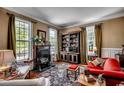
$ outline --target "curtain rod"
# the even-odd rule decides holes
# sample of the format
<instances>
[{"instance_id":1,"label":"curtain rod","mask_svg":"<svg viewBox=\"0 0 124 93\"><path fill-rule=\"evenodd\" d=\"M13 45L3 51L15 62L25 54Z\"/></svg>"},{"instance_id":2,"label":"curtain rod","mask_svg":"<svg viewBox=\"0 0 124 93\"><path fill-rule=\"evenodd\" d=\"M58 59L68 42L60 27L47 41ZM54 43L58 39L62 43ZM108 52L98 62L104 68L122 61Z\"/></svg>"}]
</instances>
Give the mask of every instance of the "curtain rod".
<instances>
[{"instance_id":1,"label":"curtain rod","mask_svg":"<svg viewBox=\"0 0 124 93\"><path fill-rule=\"evenodd\" d=\"M29 20L33 23L37 23L37 22L30 18L20 14L14 13L10 13L8 12L5 14L9 15L13 15L21 18L25 20Z\"/></svg>"}]
</instances>

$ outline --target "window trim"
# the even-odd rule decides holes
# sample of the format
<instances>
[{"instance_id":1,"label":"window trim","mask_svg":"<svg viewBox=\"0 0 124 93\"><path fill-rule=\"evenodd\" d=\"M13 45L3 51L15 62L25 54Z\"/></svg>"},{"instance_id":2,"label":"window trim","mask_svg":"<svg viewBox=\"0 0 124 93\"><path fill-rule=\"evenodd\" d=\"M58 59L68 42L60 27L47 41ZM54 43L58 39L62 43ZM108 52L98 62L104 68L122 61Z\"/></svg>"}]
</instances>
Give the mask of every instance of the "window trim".
<instances>
[{"instance_id":1,"label":"window trim","mask_svg":"<svg viewBox=\"0 0 124 93\"><path fill-rule=\"evenodd\" d=\"M95 27L93 24L92 26L87 26L86 29L86 34L87 40L86 38L87 42L87 48L86 46L87 50L87 55L94 55L94 51L93 50L91 54L89 54L89 41L93 41L93 48L96 47L95 32ZM91 32L95 34L94 35L90 37L94 38L94 40L89 40L88 31L88 29L91 27L94 29L94 30ZM91 30L90 29L90 31L91 31Z\"/></svg>"},{"instance_id":2,"label":"window trim","mask_svg":"<svg viewBox=\"0 0 124 93\"><path fill-rule=\"evenodd\" d=\"M49 42L50 40L50 29L53 29L51 30L56 31L55 34L56 32L56 37L54 38L57 40L53 42L57 42L55 43L57 44L55 48L55 52L53 53L58 54L58 33L57 29L50 27L49 28ZM51 49L53 49L52 46L54 45L51 45ZM51 42L50 41L50 43L51 43Z\"/></svg>"},{"instance_id":3,"label":"window trim","mask_svg":"<svg viewBox=\"0 0 124 93\"><path fill-rule=\"evenodd\" d=\"M32 23L29 21L17 17L15 18L15 31L17 27L16 27L16 21L22 22L22 23L25 23L28 24L29 27L28 28L27 30L28 30L28 36L29 38L27 40L18 40L16 39L16 43L17 41L20 42L21 41L21 42L29 42L29 45L28 45L29 51L28 51L28 58L31 58L32 59L33 58L33 45L31 38L33 36L32 31L33 31L33 26L32 26ZM17 58L15 59L20 62L20 61L26 60L27 58L24 59L19 59L17 60ZM20 27L18 27L19 29L20 30ZM20 34L20 31L19 32L18 34ZM23 28L22 29L23 29ZM24 28L25 29L25 28ZM17 34L17 33L16 34ZM17 48L17 47L16 47ZM17 52L16 53L17 53Z\"/></svg>"}]
</instances>

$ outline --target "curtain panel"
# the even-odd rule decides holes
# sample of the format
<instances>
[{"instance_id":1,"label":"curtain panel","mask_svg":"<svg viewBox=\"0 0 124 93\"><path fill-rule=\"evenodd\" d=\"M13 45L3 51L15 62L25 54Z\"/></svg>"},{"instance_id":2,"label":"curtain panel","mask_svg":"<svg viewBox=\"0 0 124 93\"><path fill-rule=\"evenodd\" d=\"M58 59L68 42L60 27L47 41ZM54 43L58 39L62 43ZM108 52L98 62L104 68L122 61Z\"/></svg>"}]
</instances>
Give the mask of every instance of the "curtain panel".
<instances>
[{"instance_id":1,"label":"curtain panel","mask_svg":"<svg viewBox=\"0 0 124 93\"><path fill-rule=\"evenodd\" d=\"M61 60L60 59L60 54L61 48L60 50L61 46L60 48L61 44L60 46L61 42L60 30L57 30L57 42L58 48L57 61Z\"/></svg>"},{"instance_id":2,"label":"curtain panel","mask_svg":"<svg viewBox=\"0 0 124 93\"><path fill-rule=\"evenodd\" d=\"M87 55L86 50L87 50L86 45L87 47L86 40L86 28L82 27L81 28L81 41L82 45L81 52L81 63L86 64L86 58L87 60L86 53Z\"/></svg>"},{"instance_id":3,"label":"curtain panel","mask_svg":"<svg viewBox=\"0 0 124 93\"><path fill-rule=\"evenodd\" d=\"M98 57L101 57L101 53L102 43L102 24L98 24L100 25L95 25L95 36L96 44L97 52L96 50Z\"/></svg>"},{"instance_id":4,"label":"curtain panel","mask_svg":"<svg viewBox=\"0 0 124 93\"><path fill-rule=\"evenodd\" d=\"M16 58L16 38L15 25L15 16L11 14L7 15L9 16L8 27L8 41L7 48L13 50L14 55Z\"/></svg>"}]
</instances>

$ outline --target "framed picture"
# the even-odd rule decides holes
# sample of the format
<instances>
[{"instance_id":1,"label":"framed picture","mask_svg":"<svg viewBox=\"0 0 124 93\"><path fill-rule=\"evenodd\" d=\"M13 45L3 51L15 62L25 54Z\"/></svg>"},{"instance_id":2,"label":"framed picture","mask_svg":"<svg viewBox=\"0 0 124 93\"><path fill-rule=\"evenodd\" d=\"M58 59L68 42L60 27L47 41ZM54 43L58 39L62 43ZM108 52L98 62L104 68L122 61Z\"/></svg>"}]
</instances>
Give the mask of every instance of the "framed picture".
<instances>
[{"instance_id":1,"label":"framed picture","mask_svg":"<svg viewBox=\"0 0 124 93\"><path fill-rule=\"evenodd\" d=\"M37 34L39 38L41 38L45 43L46 39L46 31L41 30L37 30Z\"/></svg>"}]
</instances>

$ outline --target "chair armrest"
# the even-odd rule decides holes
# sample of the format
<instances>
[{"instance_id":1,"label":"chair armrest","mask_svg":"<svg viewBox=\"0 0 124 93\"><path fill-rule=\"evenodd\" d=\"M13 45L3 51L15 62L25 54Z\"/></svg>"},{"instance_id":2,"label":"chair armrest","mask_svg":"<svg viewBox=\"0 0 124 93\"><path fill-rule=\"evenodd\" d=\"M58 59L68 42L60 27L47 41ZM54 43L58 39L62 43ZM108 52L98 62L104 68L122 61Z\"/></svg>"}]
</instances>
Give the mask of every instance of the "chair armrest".
<instances>
[{"instance_id":1,"label":"chair armrest","mask_svg":"<svg viewBox=\"0 0 124 93\"><path fill-rule=\"evenodd\" d=\"M46 79L43 77L35 79L27 79L13 80L8 80L10 81L5 80L1 80L0 82L0 86L45 86L49 84L46 83Z\"/></svg>"}]
</instances>

